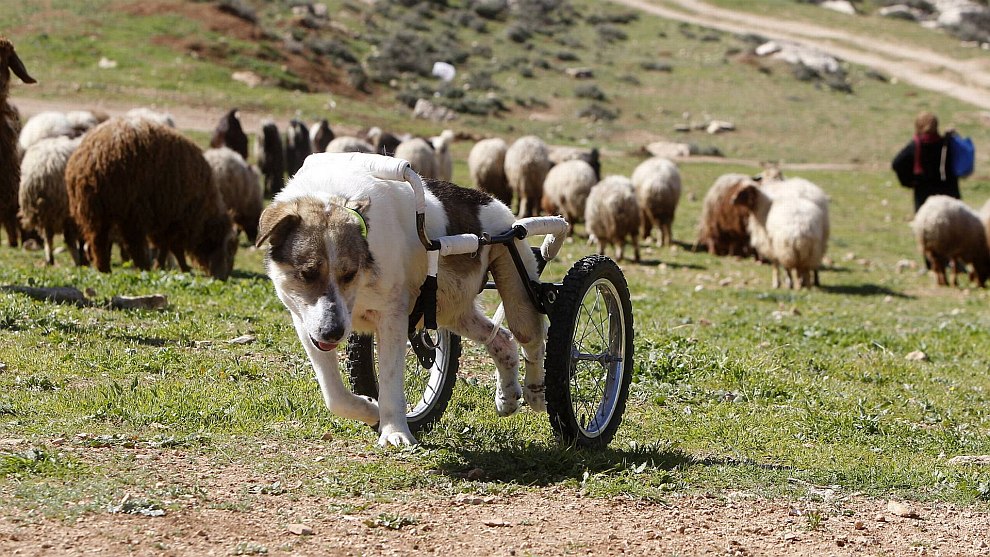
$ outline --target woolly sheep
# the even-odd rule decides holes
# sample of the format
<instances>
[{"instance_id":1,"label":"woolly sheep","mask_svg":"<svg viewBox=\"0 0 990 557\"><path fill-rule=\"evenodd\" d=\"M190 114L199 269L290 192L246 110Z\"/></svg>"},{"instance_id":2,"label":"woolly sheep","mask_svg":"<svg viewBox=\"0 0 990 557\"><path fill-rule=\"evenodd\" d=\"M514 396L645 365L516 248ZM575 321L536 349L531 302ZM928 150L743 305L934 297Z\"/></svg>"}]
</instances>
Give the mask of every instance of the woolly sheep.
<instances>
[{"instance_id":1,"label":"woolly sheep","mask_svg":"<svg viewBox=\"0 0 990 557\"><path fill-rule=\"evenodd\" d=\"M597 182L601 177L601 169L600 154L598 148L587 149L578 147L562 146L548 146L548 157L552 165L556 165L569 160L582 160L588 163L594 170Z\"/></svg>"},{"instance_id":2,"label":"woolly sheep","mask_svg":"<svg viewBox=\"0 0 990 557\"><path fill-rule=\"evenodd\" d=\"M430 142L434 149L436 161L435 166L436 178L448 182L452 180L453 170L453 160L449 149L456 136L452 130L443 130L439 136L430 138Z\"/></svg>"},{"instance_id":3,"label":"woolly sheep","mask_svg":"<svg viewBox=\"0 0 990 557\"><path fill-rule=\"evenodd\" d=\"M135 264L140 269L151 268L146 241L150 241L158 250L158 264L163 267L170 252L184 272L188 270L185 258L186 251L214 277L224 280L230 275L237 246L236 234L219 190L214 183L211 169L197 145L173 129L147 120L111 119L87 133L68 161L65 175L70 211L89 247L93 264L102 272L110 272L110 234L116 229Z\"/></svg>"},{"instance_id":4,"label":"woolly sheep","mask_svg":"<svg viewBox=\"0 0 990 557\"><path fill-rule=\"evenodd\" d=\"M622 260L625 242L628 238L633 244L635 261L639 263L640 257L638 237L640 224L640 213L631 179L623 176L613 175L608 176L592 188L587 199L584 216L588 232L597 240L599 247L599 254L604 254L606 245L614 245L617 249L617 259Z\"/></svg>"},{"instance_id":5,"label":"woolly sheep","mask_svg":"<svg viewBox=\"0 0 990 557\"><path fill-rule=\"evenodd\" d=\"M21 129L18 139L18 145L23 153L33 145L43 140L58 137L66 137L71 138L77 136L75 127L65 113L56 111L44 111L36 114L27 120Z\"/></svg>"},{"instance_id":6,"label":"woolly sheep","mask_svg":"<svg viewBox=\"0 0 990 557\"><path fill-rule=\"evenodd\" d=\"M527 217L537 215L539 211L543 184L551 165L549 160L547 147L542 140L535 136L530 135L519 138L509 147L505 155L505 172L510 188L515 196L519 198L519 205L517 213L518 217Z\"/></svg>"},{"instance_id":7,"label":"woolly sheep","mask_svg":"<svg viewBox=\"0 0 990 557\"><path fill-rule=\"evenodd\" d=\"M704 196L695 249L703 245L711 255L730 255L747 256L752 253L748 228L749 212L746 208L733 203L733 197L742 188L757 184L748 175L732 173L719 176Z\"/></svg>"},{"instance_id":8,"label":"woolly sheep","mask_svg":"<svg viewBox=\"0 0 990 557\"><path fill-rule=\"evenodd\" d=\"M824 217L824 236L826 244L830 236L830 222L829 199L826 193L817 185L803 178L784 178L775 167L770 167L771 175L765 169L759 186L772 197L777 198L784 196L790 196L803 198L813 202L822 210ZM817 268L814 273L814 286L821 286ZM776 178L772 173L776 170Z\"/></svg>"},{"instance_id":9,"label":"woolly sheep","mask_svg":"<svg viewBox=\"0 0 990 557\"><path fill-rule=\"evenodd\" d=\"M489 138L478 141L469 152L468 161L469 173L473 182L478 189L488 193L508 206L512 207L512 192L509 187L505 173L504 162L508 145L502 138Z\"/></svg>"},{"instance_id":10,"label":"woolly sheep","mask_svg":"<svg viewBox=\"0 0 990 557\"><path fill-rule=\"evenodd\" d=\"M285 184L285 157L280 133L275 122L266 119L262 124L261 134L256 137L255 151L259 169L264 178L264 190L267 195L273 196L280 192Z\"/></svg>"},{"instance_id":11,"label":"woolly sheep","mask_svg":"<svg viewBox=\"0 0 990 557\"><path fill-rule=\"evenodd\" d=\"M207 149L203 155L213 172L214 180L222 195L228 211L231 215L235 224L244 231L252 246L256 240L259 220L263 207L263 197L257 175L239 154L227 147Z\"/></svg>"},{"instance_id":12,"label":"woolly sheep","mask_svg":"<svg viewBox=\"0 0 990 557\"><path fill-rule=\"evenodd\" d=\"M438 178L436 154L433 145L423 138L412 138L399 144L395 152L394 157L408 161L413 169L424 178Z\"/></svg>"},{"instance_id":13,"label":"woolly sheep","mask_svg":"<svg viewBox=\"0 0 990 557\"><path fill-rule=\"evenodd\" d=\"M170 113L157 111L146 107L139 107L128 110L123 117L134 120L137 119L142 119L146 120L173 128L177 127L173 117Z\"/></svg>"},{"instance_id":14,"label":"woolly sheep","mask_svg":"<svg viewBox=\"0 0 990 557\"><path fill-rule=\"evenodd\" d=\"M398 145L405 139L409 139L409 137L401 138L391 133L383 131L381 128L376 126L369 129L366 135L368 142L373 145L375 153L387 156L393 156Z\"/></svg>"},{"instance_id":15,"label":"woolly sheep","mask_svg":"<svg viewBox=\"0 0 990 557\"><path fill-rule=\"evenodd\" d=\"M804 198L787 196L773 198L755 184L748 184L734 193L733 203L747 209L750 213L748 224L751 242L757 253L773 266L772 284L775 289L780 287L780 267L785 270L790 288L812 287L812 274L819 267L826 248L827 239L825 233L826 215L817 204Z\"/></svg>"},{"instance_id":16,"label":"woolly sheep","mask_svg":"<svg viewBox=\"0 0 990 557\"><path fill-rule=\"evenodd\" d=\"M246 160L248 157L248 139L242 128L238 115L238 108L233 108L221 117L213 133L210 143L210 148L217 148L223 146L227 146L239 154Z\"/></svg>"},{"instance_id":17,"label":"woolly sheep","mask_svg":"<svg viewBox=\"0 0 990 557\"><path fill-rule=\"evenodd\" d=\"M311 147L313 152L317 153L324 152L327 146L334 138L334 134L326 119L323 119L311 125L309 130Z\"/></svg>"},{"instance_id":18,"label":"woolly sheep","mask_svg":"<svg viewBox=\"0 0 990 557\"><path fill-rule=\"evenodd\" d=\"M0 34L0 221L7 232L9 245L15 248L18 244L19 229L17 216L18 208L17 202L20 176L18 145L18 135L15 124L19 122L19 114L8 101L11 72L24 83L31 84L36 82L28 73L23 63L16 53L13 44Z\"/></svg>"},{"instance_id":19,"label":"woolly sheep","mask_svg":"<svg viewBox=\"0 0 990 557\"><path fill-rule=\"evenodd\" d=\"M672 242L672 232L671 228L681 193L681 177L677 166L667 158L653 157L642 162L635 169L632 175L632 180L641 212L641 235L644 240L650 238L654 227L660 230L660 245L669 246Z\"/></svg>"},{"instance_id":20,"label":"woolly sheep","mask_svg":"<svg viewBox=\"0 0 990 557\"><path fill-rule=\"evenodd\" d=\"M365 140L352 136L339 136L330 141L324 152L333 153L356 152L367 153L374 153L374 147Z\"/></svg>"},{"instance_id":21,"label":"woolly sheep","mask_svg":"<svg viewBox=\"0 0 990 557\"><path fill-rule=\"evenodd\" d=\"M958 286L958 272L962 262L972 264L971 279L983 288L990 274L990 251L987 244L987 222L960 200L944 195L936 195L928 198L918 210L911 224L918 247L936 275L938 285L947 285L946 268L948 264L953 263L953 284Z\"/></svg>"},{"instance_id":22,"label":"woolly sheep","mask_svg":"<svg viewBox=\"0 0 990 557\"><path fill-rule=\"evenodd\" d=\"M38 231L43 238L45 260L48 265L54 265L53 243L55 234L61 233L76 264L82 264L83 260L78 240L77 228L70 216L65 181L65 169L70 156L81 142L81 138L55 137L38 141L27 149L21 162L21 174L18 198L20 209L19 213L21 224L25 229Z\"/></svg>"},{"instance_id":23,"label":"woolly sheep","mask_svg":"<svg viewBox=\"0 0 990 557\"><path fill-rule=\"evenodd\" d=\"M309 133L305 125L300 121L293 119L289 123L286 133L285 140L285 161L286 171L290 177L296 173L302 165L304 160L313 152L311 145Z\"/></svg>"},{"instance_id":24,"label":"woolly sheep","mask_svg":"<svg viewBox=\"0 0 990 557\"><path fill-rule=\"evenodd\" d=\"M592 166L583 160L579 159L572 159L553 166L548 172L543 185L542 209L549 214L561 214L572 226L576 223L583 220L587 200L590 192L598 181Z\"/></svg>"}]
</instances>

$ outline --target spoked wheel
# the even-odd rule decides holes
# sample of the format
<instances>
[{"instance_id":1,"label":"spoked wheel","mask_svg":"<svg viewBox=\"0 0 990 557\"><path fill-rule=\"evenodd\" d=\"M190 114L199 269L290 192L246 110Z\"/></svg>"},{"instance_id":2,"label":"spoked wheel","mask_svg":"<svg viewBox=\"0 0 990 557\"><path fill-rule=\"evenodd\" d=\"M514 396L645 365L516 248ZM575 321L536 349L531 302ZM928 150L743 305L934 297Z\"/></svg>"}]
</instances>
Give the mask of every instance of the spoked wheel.
<instances>
[{"instance_id":1,"label":"spoked wheel","mask_svg":"<svg viewBox=\"0 0 990 557\"><path fill-rule=\"evenodd\" d=\"M633 370L633 319L628 286L620 269L610 258L593 254L578 261L566 275L551 309L546 358L546 397L550 422L557 437L563 442L585 447L604 447L613 439L624 412Z\"/></svg>"},{"instance_id":2,"label":"spoked wheel","mask_svg":"<svg viewBox=\"0 0 990 557\"><path fill-rule=\"evenodd\" d=\"M407 403L407 421L412 432L428 430L440 419L451 398L458 368L461 349L460 337L445 330L439 330L438 335L438 344L435 363L428 369L422 366L408 342L404 375L404 390ZM377 361L375 341L372 336L352 334L348 341L346 353L347 362L346 367L354 393L379 399L376 369Z\"/></svg>"}]
</instances>

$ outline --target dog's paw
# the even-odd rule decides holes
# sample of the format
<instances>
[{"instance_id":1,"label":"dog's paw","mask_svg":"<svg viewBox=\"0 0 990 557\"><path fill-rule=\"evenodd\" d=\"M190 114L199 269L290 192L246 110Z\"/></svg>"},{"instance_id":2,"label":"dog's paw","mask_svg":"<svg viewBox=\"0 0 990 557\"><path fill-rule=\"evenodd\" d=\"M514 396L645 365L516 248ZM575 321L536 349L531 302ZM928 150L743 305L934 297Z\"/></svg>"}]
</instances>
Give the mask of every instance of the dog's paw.
<instances>
[{"instance_id":1,"label":"dog's paw","mask_svg":"<svg viewBox=\"0 0 990 557\"><path fill-rule=\"evenodd\" d=\"M495 394L495 402L496 410L499 415L505 417L513 414L520 408L520 399L523 395L521 387L518 382L515 381L507 385L499 385Z\"/></svg>"},{"instance_id":2,"label":"dog's paw","mask_svg":"<svg viewBox=\"0 0 990 557\"><path fill-rule=\"evenodd\" d=\"M396 446L394 447L411 446L419 443L408 428L381 426L381 433L378 442L378 446L383 447Z\"/></svg>"},{"instance_id":3,"label":"dog's paw","mask_svg":"<svg viewBox=\"0 0 990 557\"><path fill-rule=\"evenodd\" d=\"M528 406L535 412L546 412L545 384L541 384L537 385L526 385L523 394L525 400Z\"/></svg>"}]
</instances>

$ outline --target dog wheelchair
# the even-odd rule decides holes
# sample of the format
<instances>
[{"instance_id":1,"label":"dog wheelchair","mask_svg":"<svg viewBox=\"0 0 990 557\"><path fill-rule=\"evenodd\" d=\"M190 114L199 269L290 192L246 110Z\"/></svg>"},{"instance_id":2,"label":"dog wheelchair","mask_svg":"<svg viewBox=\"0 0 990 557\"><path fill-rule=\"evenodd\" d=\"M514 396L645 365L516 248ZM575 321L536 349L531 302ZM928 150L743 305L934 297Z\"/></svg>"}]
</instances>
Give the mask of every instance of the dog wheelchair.
<instances>
[{"instance_id":1,"label":"dog wheelchair","mask_svg":"<svg viewBox=\"0 0 990 557\"><path fill-rule=\"evenodd\" d=\"M584 447L604 447L612 440L623 417L633 370L633 318L628 287L622 271L612 259L597 254L584 257L574 264L559 283L530 279L514 241L544 235L542 246L533 248L540 276L547 263L555 258L570 228L562 217L533 217L517 220L508 231L495 235L465 234L429 239L425 224L426 205L422 180L403 159L375 157L366 163L374 166L374 174L381 179L408 182L415 190L417 230L428 257L428 273L410 318L404 381L408 425L413 433L430 429L440 419L452 396L461 354L461 338L437 326L435 311L439 258L448 255L476 253L484 245L505 245L534 307L549 318L545 363L545 396L550 424L558 441ZM354 393L378 399L375 344L372 336L352 334L347 343L345 368ZM498 330L504 314L501 303L492 319ZM495 283L489 280L481 290L495 290ZM363 162L368 155L354 155Z\"/></svg>"}]
</instances>

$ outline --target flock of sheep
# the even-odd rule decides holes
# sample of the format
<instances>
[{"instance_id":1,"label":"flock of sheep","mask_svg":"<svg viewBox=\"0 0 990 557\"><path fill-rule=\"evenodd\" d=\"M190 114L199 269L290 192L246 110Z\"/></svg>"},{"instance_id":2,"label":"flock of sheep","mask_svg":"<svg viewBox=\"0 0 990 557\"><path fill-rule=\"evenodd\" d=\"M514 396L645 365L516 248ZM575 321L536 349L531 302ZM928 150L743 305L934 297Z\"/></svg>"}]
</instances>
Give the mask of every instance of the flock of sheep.
<instances>
[{"instance_id":1,"label":"flock of sheep","mask_svg":"<svg viewBox=\"0 0 990 557\"><path fill-rule=\"evenodd\" d=\"M222 117L205 152L176 130L170 115L139 108L115 119L92 112L42 112L21 126L17 110L7 102L11 72L25 82L33 82L8 40L0 38L0 164L0 220L13 247L28 230L40 235L47 263L54 263L53 236L61 232L76 264L93 263L100 271L109 272L111 244L118 243L122 256L141 269L150 268L153 256L160 267L173 263L188 271L187 256L217 279L226 279L231 273L240 230L253 242L265 196L275 195L311 152L358 152L389 154L406 160L425 178L450 181L453 165L450 147L456 136L450 129L432 138L397 136L374 127L363 136L335 136L326 119L309 126L292 119L283 135L273 121L264 121L255 141L256 167L248 164L248 140L234 108ZM640 260L639 243L659 231L659 245L671 245L671 228L682 191L680 172L672 161L654 156L637 166L631 176L602 175L599 150L549 146L531 134L509 144L499 137L479 140L466 159L473 185L517 210L519 217L558 213L573 224L581 222L600 252L613 245L621 261L625 244L632 243L635 261ZM784 179L776 168L756 177L729 173L718 178L705 195L695 246L717 255L754 256L773 265L773 287L781 287L781 268L790 288L819 285L818 274L830 237L829 198L821 188L802 178ZM912 225L920 248L944 285L947 266L958 272L968 263L981 286L990 274L990 251L987 247L990 203L980 216L957 200L938 196L922 207Z\"/></svg>"}]
</instances>

